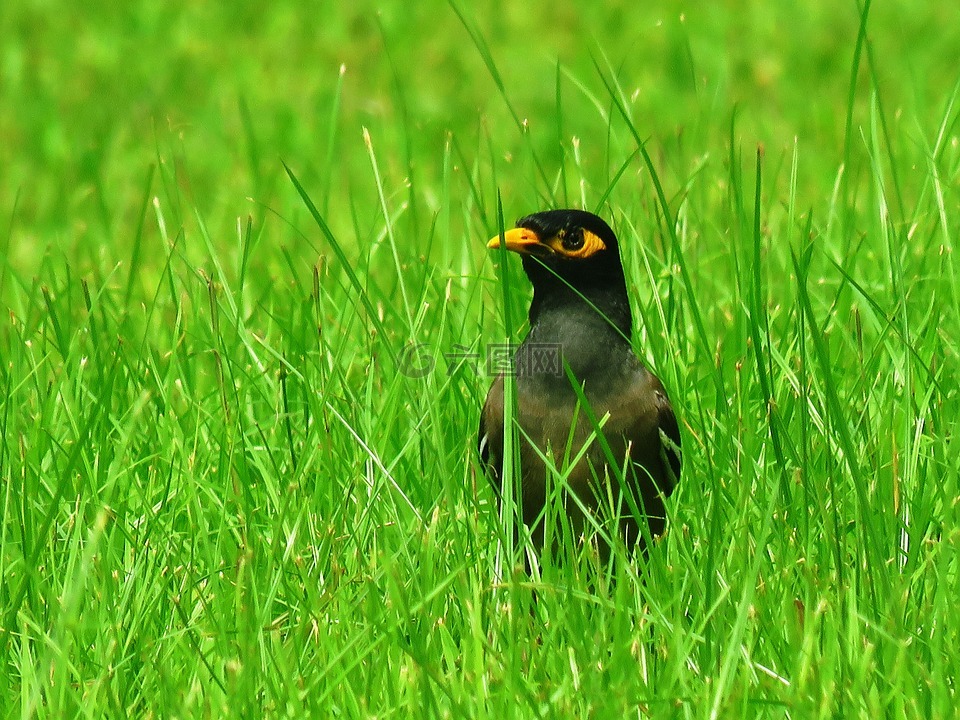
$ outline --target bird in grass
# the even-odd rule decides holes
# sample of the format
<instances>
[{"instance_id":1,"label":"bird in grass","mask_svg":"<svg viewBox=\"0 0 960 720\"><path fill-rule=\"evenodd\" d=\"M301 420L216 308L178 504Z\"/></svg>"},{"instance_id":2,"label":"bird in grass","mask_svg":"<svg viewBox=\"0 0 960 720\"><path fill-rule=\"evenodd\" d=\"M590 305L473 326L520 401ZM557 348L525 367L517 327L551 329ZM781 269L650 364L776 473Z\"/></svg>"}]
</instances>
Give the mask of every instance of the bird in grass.
<instances>
[{"instance_id":1,"label":"bird in grass","mask_svg":"<svg viewBox=\"0 0 960 720\"><path fill-rule=\"evenodd\" d=\"M515 228L489 240L490 249L506 248L521 255L523 268L533 287L528 334L515 353L511 370L516 382L516 421L519 428L519 481L513 484L512 496L520 502L523 523L529 528L534 547L541 552L545 543L545 505L557 484L543 458L551 458L556 468L569 470L565 483L559 483L563 509L577 538L592 527L588 513L602 526L615 518L619 527L607 537L619 536L630 550L646 547L640 523L646 523L651 537L661 535L666 523L664 500L672 493L681 469L681 439L677 420L662 382L639 361L631 346L632 316L616 234L602 218L585 211L569 209L539 212L519 219ZM479 421L479 454L499 498L503 497L505 378L501 372L490 387ZM610 547L603 539L597 541L602 557L609 557ZM599 428L606 443L596 437Z\"/></svg>"}]
</instances>

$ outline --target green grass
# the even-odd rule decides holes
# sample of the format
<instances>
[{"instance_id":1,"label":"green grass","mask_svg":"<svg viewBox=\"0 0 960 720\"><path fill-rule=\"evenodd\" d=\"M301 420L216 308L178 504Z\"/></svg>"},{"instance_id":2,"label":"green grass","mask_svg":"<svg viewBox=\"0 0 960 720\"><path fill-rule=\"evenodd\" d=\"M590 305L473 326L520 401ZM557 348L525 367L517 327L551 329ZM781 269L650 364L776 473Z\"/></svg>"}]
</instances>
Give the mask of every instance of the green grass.
<instances>
[{"instance_id":1,"label":"green grass","mask_svg":"<svg viewBox=\"0 0 960 720\"><path fill-rule=\"evenodd\" d=\"M960 31L949 3L806 6L659 3L628 16L589 5L364 4L350 11L322 7L129 4L54 11L41 2L0 3L0 480L0 709L5 717L954 717L960 656L958 529L960 272L954 246L960 232ZM669 504L670 530L646 557L598 568L590 556L554 560L531 580L516 572L492 493L473 456L479 408L491 378L471 354L522 335L528 292L517 262L503 266L484 247L498 227L501 201L505 221L556 204L598 209L618 229L634 299L637 350L664 379L681 419L685 453L682 483Z\"/></svg>"}]
</instances>

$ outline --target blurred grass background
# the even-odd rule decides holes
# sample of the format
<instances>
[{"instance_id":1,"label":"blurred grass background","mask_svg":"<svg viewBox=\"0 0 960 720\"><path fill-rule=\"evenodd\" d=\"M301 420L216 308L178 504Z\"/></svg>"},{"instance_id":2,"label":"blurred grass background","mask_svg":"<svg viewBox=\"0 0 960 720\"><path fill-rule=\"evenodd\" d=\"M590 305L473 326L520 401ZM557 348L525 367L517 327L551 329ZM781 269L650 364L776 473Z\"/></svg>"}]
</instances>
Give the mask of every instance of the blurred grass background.
<instances>
[{"instance_id":1,"label":"blurred grass background","mask_svg":"<svg viewBox=\"0 0 960 720\"><path fill-rule=\"evenodd\" d=\"M497 155L517 154L522 141L479 54L450 6L356 3L349 9L323 4L218 7L207 3L154 8L141 3L96 4L81 14L57 12L44 2L16 2L0 10L6 40L3 51L3 204L9 208L19 192L18 217L25 227L62 234L61 243L91 232L92 241L135 212L146 167L158 159L165 162L204 214L236 216L248 195L267 205L286 190L276 158L297 159L307 180L327 169L325 193L371 192L359 127L368 127L378 145L392 149L382 160L396 183L413 162L428 189L437 179L448 132L469 149L479 133L496 138ZM469 8L469 21L486 41L505 78L511 102L531 128L529 141L545 163L557 164L562 148L554 132L557 64L607 106L590 57L602 52L621 75L634 117L646 135L666 145L682 134L692 153L716 148L736 107L741 139L782 150L798 138L804 150L836 159L843 149L846 102L859 19L857 6L819 4L810 8L714 5L693 11L680 4L656 4L630 11L590 6L483 3ZM957 77L950 61L957 46L956 11L944 5L889 2L871 7L873 70L889 114L903 123L936 123ZM585 156L602 152L606 129L594 113L576 111L588 101L566 84L568 135L582 137ZM871 91L868 64L862 62L856 90L856 119L863 123ZM520 169L504 182L532 182ZM35 251L18 253L24 262L37 261Z\"/></svg>"},{"instance_id":2,"label":"blurred grass background","mask_svg":"<svg viewBox=\"0 0 960 720\"><path fill-rule=\"evenodd\" d=\"M0 342L2 504L0 634L4 716L221 716L720 717L951 716L957 691L957 446L953 436L960 313L954 246L960 212L957 92L960 12L947 3L689 5L663 1L629 11L586 4L186 4L65 7L26 1L0 4ZM532 611L528 584L494 582L497 512L472 458L477 413L489 378L443 359L504 337L498 276L483 244L497 229L497 193L507 220L550 205L599 206L625 242L638 319L638 349L665 379L684 424L685 467L668 534L649 560L615 569L613 585L570 563L546 571ZM408 378L397 359L411 342L425 342L438 371ZM762 180L757 190L753 155L763 146ZM510 310L521 319L526 296L517 293Z\"/></svg>"}]
</instances>

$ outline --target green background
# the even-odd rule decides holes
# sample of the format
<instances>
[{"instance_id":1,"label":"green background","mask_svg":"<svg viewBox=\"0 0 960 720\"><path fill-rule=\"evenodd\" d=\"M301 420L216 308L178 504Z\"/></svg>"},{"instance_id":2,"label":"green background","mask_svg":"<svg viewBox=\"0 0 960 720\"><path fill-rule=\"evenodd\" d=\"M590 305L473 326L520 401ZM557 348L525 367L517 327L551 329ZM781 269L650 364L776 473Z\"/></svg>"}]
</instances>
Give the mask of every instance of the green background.
<instances>
[{"instance_id":1,"label":"green background","mask_svg":"<svg viewBox=\"0 0 960 720\"><path fill-rule=\"evenodd\" d=\"M960 224L959 10L946 3L656 3L630 10L574 4L231 3L84 5L20 1L0 4L0 513L0 706L7 717L838 717L952 717L959 660L957 373L960 307L954 246ZM636 349L665 381L681 421L685 453L682 483L670 503L670 530L645 558L619 558L608 568L577 544L531 578L514 571L492 493L473 456L478 412L491 377L482 364L455 360L521 336L529 291L516 262L502 267L484 248L500 225L500 201L505 222L544 207L583 206L607 217L619 233L637 321ZM409 373L410 347L431 372Z\"/></svg>"}]
</instances>

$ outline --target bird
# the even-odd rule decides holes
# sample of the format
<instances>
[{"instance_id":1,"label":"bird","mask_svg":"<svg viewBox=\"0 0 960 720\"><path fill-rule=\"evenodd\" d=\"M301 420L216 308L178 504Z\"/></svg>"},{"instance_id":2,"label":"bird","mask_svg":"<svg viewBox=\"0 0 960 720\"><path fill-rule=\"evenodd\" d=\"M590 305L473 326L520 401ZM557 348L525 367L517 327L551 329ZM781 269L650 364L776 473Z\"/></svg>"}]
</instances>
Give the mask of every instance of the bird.
<instances>
[{"instance_id":1,"label":"bird","mask_svg":"<svg viewBox=\"0 0 960 720\"><path fill-rule=\"evenodd\" d=\"M660 536L666 528L665 499L670 496L680 477L682 455L679 423L662 382L639 360L632 347L633 319L617 236L605 220L591 212L575 209L555 209L530 214L516 221L516 227L490 239L486 247L499 251L501 246L521 256L523 269L533 288L528 333L514 353L510 367L493 379L480 415L477 452L501 504L504 496L504 433L513 431L504 427L506 371L514 375L519 447L519 480L512 485L512 497L520 501L522 522L528 529L535 553L545 549L545 507L553 487L546 457L561 471L566 457L568 474L560 489L564 511L577 539L592 527L607 525L607 534L596 534L600 558L607 559L617 535L630 552L646 552L646 539ZM598 427L605 442L597 438Z\"/></svg>"}]
</instances>

